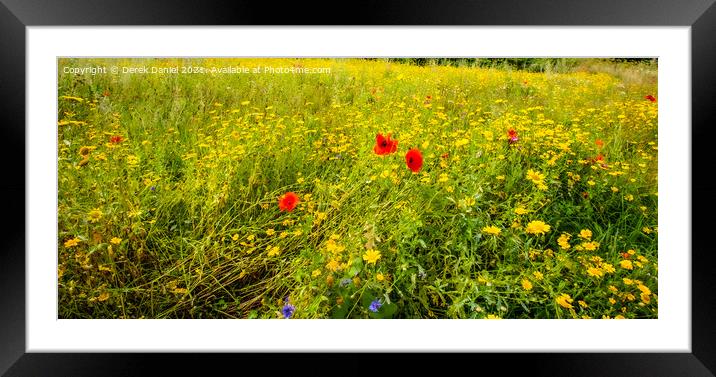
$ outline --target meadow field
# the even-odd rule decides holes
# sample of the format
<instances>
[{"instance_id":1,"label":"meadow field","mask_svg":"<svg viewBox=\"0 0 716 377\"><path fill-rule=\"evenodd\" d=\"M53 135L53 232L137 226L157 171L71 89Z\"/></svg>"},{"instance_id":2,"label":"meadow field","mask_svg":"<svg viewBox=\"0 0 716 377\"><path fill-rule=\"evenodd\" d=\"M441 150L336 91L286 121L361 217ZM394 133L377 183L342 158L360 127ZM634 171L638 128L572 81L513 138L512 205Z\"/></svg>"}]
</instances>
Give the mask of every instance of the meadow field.
<instances>
[{"instance_id":1,"label":"meadow field","mask_svg":"<svg viewBox=\"0 0 716 377\"><path fill-rule=\"evenodd\" d=\"M284 319L365 318L562 318L625 319L658 317L657 63L573 59L571 66L524 66L402 59L231 59L227 58L93 59L58 59L57 159L58 187L58 310L59 318L269 318Z\"/></svg>"}]
</instances>

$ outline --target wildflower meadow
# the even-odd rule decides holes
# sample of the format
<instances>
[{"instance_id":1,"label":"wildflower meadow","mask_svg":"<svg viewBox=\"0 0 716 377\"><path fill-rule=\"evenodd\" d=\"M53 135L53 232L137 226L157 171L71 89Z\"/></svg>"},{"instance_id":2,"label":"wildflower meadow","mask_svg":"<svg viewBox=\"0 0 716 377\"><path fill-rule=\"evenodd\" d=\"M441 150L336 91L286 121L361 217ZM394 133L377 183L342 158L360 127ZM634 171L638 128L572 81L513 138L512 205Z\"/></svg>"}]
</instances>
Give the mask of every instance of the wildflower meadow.
<instances>
[{"instance_id":1,"label":"wildflower meadow","mask_svg":"<svg viewBox=\"0 0 716 377\"><path fill-rule=\"evenodd\" d=\"M146 59L62 58L58 60L57 156L58 284L59 318L256 318L295 319L363 318L527 319L546 318L622 319L658 318L657 64L655 60L577 59L332 59L164 58Z\"/></svg>"}]
</instances>

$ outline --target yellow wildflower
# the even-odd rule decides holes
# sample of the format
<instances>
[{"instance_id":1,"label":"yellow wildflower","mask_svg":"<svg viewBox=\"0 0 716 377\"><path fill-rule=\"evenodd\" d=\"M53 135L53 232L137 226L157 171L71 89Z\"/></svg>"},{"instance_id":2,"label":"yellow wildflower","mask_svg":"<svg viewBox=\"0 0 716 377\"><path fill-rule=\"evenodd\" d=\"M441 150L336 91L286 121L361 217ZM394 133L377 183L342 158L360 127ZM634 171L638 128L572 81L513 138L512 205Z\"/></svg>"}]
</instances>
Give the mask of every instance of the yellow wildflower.
<instances>
[{"instance_id":1,"label":"yellow wildflower","mask_svg":"<svg viewBox=\"0 0 716 377\"><path fill-rule=\"evenodd\" d=\"M587 269L587 272L589 276L597 277L601 277L604 275L604 271L601 269L597 267L591 267Z\"/></svg>"},{"instance_id":2,"label":"yellow wildflower","mask_svg":"<svg viewBox=\"0 0 716 377\"><path fill-rule=\"evenodd\" d=\"M95 208L88 213L88 217L90 222L95 223L99 221L102 217L103 215L102 211L98 208Z\"/></svg>"},{"instance_id":3,"label":"yellow wildflower","mask_svg":"<svg viewBox=\"0 0 716 377\"><path fill-rule=\"evenodd\" d=\"M500 228L499 228L495 226L487 226L482 228L482 232L496 236L500 234L501 232Z\"/></svg>"},{"instance_id":4,"label":"yellow wildflower","mask_svg":"<svg viewBox=\"0 0 716 377\"><path fill-rule=\"evenodd\" d=\"M532 283L527 279L523 279L521 283L523 288L523 289L528 291L532 289L533 287Z\"/></svg>"},{"instance_id":5,"label":"yellow wildflower","mask_svg":"<svg viewBox=\"0 0 716 377\"><path fill-rule=\"evenodd\" d=\"M574 307L570 304L574 301L573 300L569 294L563 293L556 297L555 301L561 306L565 308L570 309Z\"/></svg>"},{"instance_id":6,"label":"yellow wildflower","mask_svg":"<svg viewBox=\"0 0 716 377\"><path fill-rule=\"evenodd\" d=\"M103 292L97 297L97 301L101 301L99 302L106 301L108 298L109 300L110 294L107 292Z\"/></svg>"},{"instance_id":7,"label":"yellow wildflower","mask_svg":"<svg viewBox=\"0 0 716 377\"><path fill-rule=\"evenodd\" d=\"M607 263L603 263L601 266L602 269L607 273L614 273L615 271L615 270L612 264Z\"/></svg>"},{"instance_id":8,"label":"yellow wildflower","mask_svg":"<svg viewBox=\"0 0 716 377\"><path fill-rule=\"evenodd\" d=\"M335 241L336 240L332 238L327 241L326 246L327 251L328 251L334 254L338 254L344 251L345 247L339 244Z\"/></svg>"},{"instance_id":9,"label":"yellow wildflower","mask_svg":"<svg viewBox=\"0 0 716 377\"><path fill-rule=\"evenodd\" d=\"M558 239L557 241L561 249L562 248L564 250L568 250L570 247L569 241L570 237L570 235L563 233Z\"/></svg>"},{"instance_id":10,"label":"yellow wildflower","mask_svg":"<svg viewBox=\"0 0 716 377\"><path fill-rule=\"evenodd\" d=\"M129 167L136 167L139 163L140 162L139 158L133 155L129 155L128 157L127 155L127 163Z\"/></svg>"},{"instance_id":11,"label":"yellow wildflower","mask_svg":"<svg viewBox=\"0 0 716 377\"><path fill-rule=\"evenodd\" d=\"M537 171L530 169L527 174L526 178L531 181L535 184L539 184L543 182L545 175Z\"/></svg>"},{"instance_id":12,"label":"yellow wildflower","mask_svg":"<svg viewBox=\"0 0 716 377\"><path fill-rule=\"evenodd\" d=\"M327 269L334 272L339 270L340 268L340 263L334 259L330 260L326 266Z\"/></svg>"},{"instance_id":13,"label":"yellow wildflower","mask_svg":"<svg viewBox=\"0 0 716 377\"><path fill-rule=\"evenodd\" d=\"M582 243L582 247L586 250L589 251L593 251L598 249L600 245L599 242L593 241L592 242L588 242Z\"/></svg>"},{"instance_id":14,"label":"yellow wildflower","mask_svg":"<svg viewBox=\"0 0 716 377\"><path fill-rule=\"evenodd\" d=\"M74 247L78 245L80 241L80 239L76 237L73 238L66 241L65 240L64 247L67 248Z\"/></svg>"},{"instance_id":15,"label":"yellow wildflower","mask_svg":"<svg viewBox=\"0 0 716 377\"><path fill-rule=\"evenodd\" d=\"M268 254L266 254L270 257L272 257L278 255L280 252L280 250L278 246L272 246L274 247L269 246L268 248L267 246Z\"/></svg>"},{"instance_id":16,"label":"yellow wildflower","mask_svg":"<svg viewBox=\"0 0 716 377\"><path fill-rule=\"evenodd\" d=\"M647 304L650 302L650 298L649 294L643 293L642 294L641 292L640 297L642 301L643 302Z\"/></svg>"},{"instance_id":17,"label":"yellow wildflower","mask_svg":"<svg viewBox=\"0 0 716 377\"><path fill-rule=\"evenodd\" d=\"M642 284L639 284L637 287L641 292L648 295L652 293L651 292L649 288Z\"/></svg>"},{"instance_id":18,"label":"yellow wildflower","mask_svg":"<svg viewBox=\"0 0 716 377\"><path fill-rule=\"evenodd\" d=\"M527 224L525 231L530 234L545 234L545 233L550 231L550 226L543 222L538 220L534 220Z\"/></svg>"},{"instance_id":19,"label":"yellow wildflower","mask_svg":"<svg viewBox=\"0 0 716 377\"><path fill-rule=\"evenodd\" d=\"M377 261L381 256L380 252L374 249L369 249L363 255L363 260L364 260L369 264L375 264Z\"/></svg>"}]
</instances>

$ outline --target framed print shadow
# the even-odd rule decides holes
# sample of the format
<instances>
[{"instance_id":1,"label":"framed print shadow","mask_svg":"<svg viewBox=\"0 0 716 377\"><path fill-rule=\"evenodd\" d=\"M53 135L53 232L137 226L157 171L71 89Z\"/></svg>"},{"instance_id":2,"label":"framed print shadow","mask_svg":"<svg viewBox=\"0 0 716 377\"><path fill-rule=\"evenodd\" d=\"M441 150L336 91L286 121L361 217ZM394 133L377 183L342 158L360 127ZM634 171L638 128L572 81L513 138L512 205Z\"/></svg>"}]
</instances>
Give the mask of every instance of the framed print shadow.
<instances>
[{"instance_id":1,"label":"framed print shadow","mask_svg":"<svg viewBox=\"0 0 716 377\"><path fill-rule=\"evenodd\" d=\"M186 2L0 1L0 96L6 178L1 185L10 210L0 261L1 315L0 372L10 375L135 375L160 364L165 374L184 371L187 364L216 366L274 362L280 356L296 370L314 368L323 356L316 353L298 354L302 339L284 339L285 346L267 347L260 334L310 337L317 320L336 332L347 322L374 334L374 340L356 340L356 351L435 352L458 350L468 363L496 363L509 372L548 375L710 376L716 374L716 303L708 242L714 185L709 177L712 107L715 94L716 7L713 1L596 3L590 2L457 1L449 4L378 2L330 18L330 23L357 27L364 38L397 38L369 32L371 26L389 25L407 46L426 36L423 26L465 26L466 41L476 39L467 27L517 26L517 33L543 27L689 27L690 35L691 99L672 96L668 67L686 67L646 54L588 57L561 54L476 57L445 52L432 55L322 53L320 48L304 55L257 53L273 49L237 42L230 56L115 53L110 40L85 32L98 54L57 54L39 66L35 31L45 26L210 26L260 26L270 34L268 25L319 25L326 23L307 7L279 14L268 4L249 2L195 6ZM121 327L106 333L97 323L130 323L162 327L154 319L181 319L189 335L203 319L218 334L238 322L252 324L257 350L291 351L282 355L250 353L144 354L121 342ZM548 338L559 323L592 323L595 331L570 333L579 346L554 353L529 349L534 343L517 339L512 353L477 352L458 336L455 345L428 349L385 338L405 336L404 324L416 319L443 319L421 322L426 335L448 322L461 327L443 327L493 338L538 322ZM663 353L658 348L623 352L595 344L587 354L590 334L609 332L628 343L628 335L675 314L658 298L677 297L681 312L690 312L689 351ZM64 324L69 347L97 353L67 353L57 340L30 348L29 322L39 317L36 291L57 292L53 317ZM53 203L38 195L38 147L57 151L43 188L58 185ZM674 255L690 267L690 293L665 283ZM305 339L307 350L335 351L332 360L339 365L366 358ZM38 81L53 84L54 120L35 110L48 96L34 89ZM232 343L223 339L220 346L187 350L184 342L166 350L146 346L142 352L226 352ZM39 254L57 274L52 280L28 272ZM673 119L669 102L690 103L690 125ZM92 328L77 339L95 338L96 350L70 338L82 323ZM50 220L58 235L43 240L34 229ZM690 135L690 150L674 152L675 135ZM673 199L670 184L687 185L690 190ZM74 43L59 30L51 46ZM371 362L391 362L391 354L370 354ZM690 167L666 157L690 154ZM38 206L53 207L51 217L36 216ZM129 38L141 38L141 30L119 29ZM331 25L323 31L337 35L341 27ZM690 234L675 234L675 222ZM544 339L546 349L562 343ZM647 335L658 342L668 333ZM163 38L179 38L175 28Z\"/></svg>"}]
</instances>

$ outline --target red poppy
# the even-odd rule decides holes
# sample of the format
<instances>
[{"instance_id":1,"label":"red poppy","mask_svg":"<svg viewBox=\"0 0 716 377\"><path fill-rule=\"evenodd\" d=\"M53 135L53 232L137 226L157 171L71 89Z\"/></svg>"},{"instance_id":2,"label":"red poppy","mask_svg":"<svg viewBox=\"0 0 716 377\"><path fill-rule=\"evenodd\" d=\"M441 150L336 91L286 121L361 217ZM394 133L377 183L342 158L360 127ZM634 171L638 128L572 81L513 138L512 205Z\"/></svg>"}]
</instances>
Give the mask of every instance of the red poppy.
<instances>
[{"instance_id":1,"label":"red poppy","mask_svg":"<svg viewBox=\"0 0 716 377\"><path fill-rule=\"evenodd\" d=\"M123 137L119 135L115 135L110 137L110 142L113 143L121 143L123 141Z\"/></svg>"},{"instance_id":2,"label":"red poppy","mask_svg":"<svg viewBox=\"0 0 716 377\"><path fill-rule=\"evenodd\" d=\"M595 157L589 158L587 161L590 163L603 163L604 161L604 156L600 153Z\"/></svg>"},{"instance_id":3,"label":"red poppy","mask_svg":"<svg viewBox=\"0 0 716 377\"><path fill-rule=\"evenodd\" d=\"M420 170L423 164L423 158L419 150L414 148L408 151L405 157L407 167L416 174Z\"/></svg>"},{"instance_id":4,"label":"red poppy","mask_svg":"<svg viewBox=\"0 0 716 377\"><path fill-rule=\"evenodd\" d=\"M384 155L396 152L397 148L398 140L391 140L391 135L387 133L387 136L384 136L380 133L376 135L376 144L374 147L374 152L379 155Z\"/></svg>"},{"instance_id":5,"label":"red poppy","mask_svg":"<svg viewBox=\"0 0 716 377\"><path fill-rule=\"evenodd\" d=\"M626 252L625 252L623 253L622 254L623 258L628 259L630 259L630 254Z\"/></svg>"},{"instance_id":6,"label":"red poppy","mask_svg":"<svg viewBox=\"0 0 716 377\"><path fill-rule=\"evenodd\" d=\"M652 95L648 95L644 97L646 98L644 99L647 99L652 102L656 102L657 101L655 97Z\"/></svg>"},{"instance_id":7,"label":"red poppy","mask_svg":"<svg viewBox=\"0 0 716 377\"><path fill-rule=\"evenodd\" d=\"M295 208L299 201L299 197L293 192L288 192L279 198L279 207L281 211L285 211L290 212Z\"/></svg>"},{"instance_id":8,"label":"red poppy","mask_svg":"<svg viewBox=\"0 0 716 377\"><path fill-rule=\"evenodd\" d=\"M516 142L519 140L517 133L514 129L510 129L508 132L508 143L511 144L515 143Z\"/></svg>"},{"instance_id":9,"label":"red poppy","mask_svg":"<svg viewBox=\"0 0 716 377\"><path fill-rule=\"evenodd\" d=\"M441 158L446 159L449 157L449 153L445 153L441 155Z\"/></svg>"},{"instance_id":10,"label":"red poppy","mask_svg":"<svg viewBox=\"0 0 716 377\"><path fill-rule=\"evenodd\" d=\"M595 142L595 143L599 149L603 148L604 144L602 140L600 139L596 139Z\"/></svg>"},{"instance_id":11,"label":"red poppy","mask_svg":"<svg viewBox=\"0 0 716 377\"><path fill-rule=\"evenodd\" d=\"M106 97L110 96L110 92L107 90L103 90L105 91L101 94L105 97Z\"/></svg>"}]
</instances>

